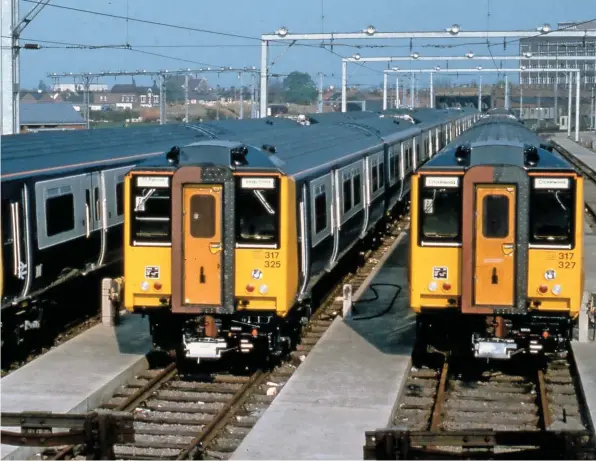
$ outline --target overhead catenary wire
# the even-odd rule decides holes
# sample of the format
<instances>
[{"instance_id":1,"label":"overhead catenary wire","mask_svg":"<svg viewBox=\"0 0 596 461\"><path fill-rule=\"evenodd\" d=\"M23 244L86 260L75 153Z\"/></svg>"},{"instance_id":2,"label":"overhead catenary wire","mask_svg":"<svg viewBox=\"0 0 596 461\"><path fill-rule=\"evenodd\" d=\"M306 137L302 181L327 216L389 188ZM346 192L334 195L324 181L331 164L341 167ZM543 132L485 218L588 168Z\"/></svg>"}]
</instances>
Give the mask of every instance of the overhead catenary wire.
<instances>
[{"instance_id":1,"label":"overhead catenary wire","mask_svg":"<svg viewBox=\"0 0 596 461\"><path fill-rule=\"evenodd\" d=\"M216 35L262 42L262 38L232 33L200 28L168 23L132 17L127 14L126 16L90 10L82 8L78 8L50 3L46 6L57 8L116 19L141 23L163 27L167 27L176 29ZM440 48L451 48L459 46L469 46L473 44L485 44L485 42L476 42L474 43L466 43L443 45L423 45ZM596 17L561 28L556 30L562 31L586 24L596 20ZM402 47L395 45L352 45L355 47ZM503 41L504 44L519 42L523 38L514 38L512 39ZM548 36L548 33L540 32L532 36L525 38L531 38L543 36ZM297 46L314 47L320 47L320 45L296 43ZM39 4L41 0L22 0L25 2ZM501 42L496 43L490 43L489 46L498 46ZM333 46L340 46L339 44L333 43ZM323 46L328 46L331 44L326 44ZM340 45L344 47L350 45ZM403 45L405 47L410 45Z\"/></svg>"}]
</instances>

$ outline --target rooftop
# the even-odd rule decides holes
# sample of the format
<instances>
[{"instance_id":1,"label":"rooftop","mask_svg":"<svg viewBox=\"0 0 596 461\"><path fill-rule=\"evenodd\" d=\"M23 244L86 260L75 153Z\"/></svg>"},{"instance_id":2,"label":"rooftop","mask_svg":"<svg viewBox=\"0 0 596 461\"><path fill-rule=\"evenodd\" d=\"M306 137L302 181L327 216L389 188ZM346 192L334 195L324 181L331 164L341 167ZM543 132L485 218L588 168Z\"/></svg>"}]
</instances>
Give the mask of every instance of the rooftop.
<instances>
[{"instance_id":1,"label":"rooftop","mask_svg":"<svg viewBox=\"0 0 596 461\"><path fill-rule=\"evenodd\" d=\"M84 118L75 110L71 104L50 102L46 103L28 103L20 102L20 121L21 125L63 125L86 124Z\"/></svg>"}]
</instances>

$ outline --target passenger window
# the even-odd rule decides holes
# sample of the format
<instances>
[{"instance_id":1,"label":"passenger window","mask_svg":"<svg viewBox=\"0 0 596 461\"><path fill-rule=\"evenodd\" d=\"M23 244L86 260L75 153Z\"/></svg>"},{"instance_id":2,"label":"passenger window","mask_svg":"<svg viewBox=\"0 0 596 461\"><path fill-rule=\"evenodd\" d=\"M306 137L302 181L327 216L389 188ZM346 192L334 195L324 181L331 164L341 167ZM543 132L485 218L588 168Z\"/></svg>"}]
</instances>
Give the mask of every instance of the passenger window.
<instances>
[{"instance_id":1,"label":"passenger window","mask_svg":"<svg viewBox=\"0 0 596 461\"><path fill-rule=\"evenodd\" d=\"M353 203L355 207L361 203L361 177L359 171L354 177L354 198Z\"/></svg>"},{"instance_id":2,"label":"passenger window","mask_svg":"<svg viewBox=\"0 0 596 461\"><path fill-rule=\"evenodd\" d=\"M345 213L351 209L352 207L351 178L349 172L348 174L344 173L343 186L343 212Z\"/></svg>"},{"instance_id":3,"label":"passenger window","mask_svg":"<svg viewBox=\"0 0 596 461\"><path fill-rule=\"evenodd\" d=\"M75 226L74 219L74 194L64 194L66 195L48 198L46 201L46 224L47 236L50 237L73 230Z\"/></svg>"},{"instance_id":4,"label":"passenger window","mask_svg":"<svg viewBox=\"0 0 596 461\"><path fill-rule=\"evenodd\" d=\"M487 238L505 238L509 233L509 198L502 195L489 195L484 197L483 202L483 235Z\"/></svg>"},{"instance_id":5,"label":"passenger window","mask_svg":"<svg viewBox=\"0 0 596 461\"><path fill-rule=\"evenodd\" d=\"M190 233L193 238L210 238L214 237L215 233L216 205L215 198L210 195L204 195L198 194L192 196L190 200L190 211L189 215L190 223Z\"/></svg>"},{"instance_id":6,"label":"passenger window","mask_svg":"<svg viewBox=\"0 0 596 461\"><path fill-rule=\"evenodd\" d=\"M124 182L120 182L116 184L116 212L118 216L122 216L124 213Z\"/></svg>"},{"instance_id":7,"label":"passenger window","mask_svg":"<svg viewBox=\"0 0 596 461\"><path fill-rule=\"evenodd\" d=\"M372 192L375 193L378 189L378 166L375 162L372 165Z\"/></svg>"},{"instance_id":8,"label":"passenger window","mask_svg":"<svg viewBox=\"0 0 596 461\"><path fill-rule=\"evenodd\" d=\"M99 193L99 188L95 186L94 191L95 212L95 221L99 221L101 216L101 207Z\"/></svg>"},{"instance_id":9,"label":"passenger window","mask_svg":"<svg viewBox=\"0 0 596 461\"><path fill-rule=\"evenodd\" d=\"M315 234L322 232L327 226L326 216L327 216L326 198L326 194L324 191L315 197Z\"/></svg>"}]
</instances>

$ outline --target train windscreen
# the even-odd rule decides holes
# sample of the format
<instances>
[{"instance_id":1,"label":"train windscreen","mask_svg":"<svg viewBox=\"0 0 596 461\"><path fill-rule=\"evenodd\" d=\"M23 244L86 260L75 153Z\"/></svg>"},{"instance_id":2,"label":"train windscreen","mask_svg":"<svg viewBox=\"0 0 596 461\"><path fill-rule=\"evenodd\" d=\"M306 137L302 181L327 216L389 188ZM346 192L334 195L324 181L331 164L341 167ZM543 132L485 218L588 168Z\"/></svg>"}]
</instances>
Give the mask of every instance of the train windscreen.
<instances>
[{"instance_id":1,"label":"train windscreen","mask_svg":"<svg viewBox=\"0 0 596 461\"><path fill-rule=\"evenodd\" d=\"M170 178L163 176L137 176L131 180L131 239L134 245L153 244L169 244L171 240L171 195Z\"/></svg>"},{"instance_id":2,"label":"train windscreen","mask_svg":"<svg viewBox=\"0 0 596 461\"><path fill-rule=\"evenodd\" d=\"M279 179L271 177L237 177L236 182L235 204L236 222L236 242L239 246L254 247L277 247L279 242Z\"/></svg>"},{"instance_id":3,"label":"train windscreen","mask_svg":"<svg viewBox=\"0 0 596 461\"><path fill-rule=\"evenodd\" d=\"M533 184L530 195L530 244L541 245L573 245L574 196L571 178L535 178Z\"/></svg>"},{"instance_id":4,"label":"train windscreen","mask_svg":"<svg viewBox=\"0 0 596 461\"><path fill-rule=\"evenodd\" d=\"M422 177L419 197L420 207L420 220L421 238L422 242L449 243L461 243L461 228L462 198L459 177Z\"/></svg>"}]
</instances>

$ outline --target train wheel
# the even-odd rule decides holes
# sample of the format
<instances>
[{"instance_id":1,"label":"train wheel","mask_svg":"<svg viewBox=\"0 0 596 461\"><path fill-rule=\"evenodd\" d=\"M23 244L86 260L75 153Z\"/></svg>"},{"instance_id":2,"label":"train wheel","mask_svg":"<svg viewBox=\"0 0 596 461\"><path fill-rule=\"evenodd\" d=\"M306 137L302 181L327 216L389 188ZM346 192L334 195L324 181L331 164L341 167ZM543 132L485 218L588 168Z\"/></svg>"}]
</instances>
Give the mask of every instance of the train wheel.
<instances>
[{"instance_id":1,"label":"train wheel","mask_svg":"<svg viewBox=\"0 0 596 461\"><path fill-rule=\"evenodd\" d=\"M177 370L181 374L189 373L191 370L191 365L193 365L192 361L186 357L185 351L182 345L178 345L175 350L175 358Z\"/></svg>"},{"instance_id":2,"label":"train wheel","mask_svg":"<svg viewBox=\"0 0 596 461\"><path fill-rule=\"evenodd\" d=\"M412 355L412 365L417 368L422 368L426 364L428 356L427 352L428 338L427 334L428 330L428 326L423 316L419 314L416 318L416 335Z\"/></svg>"}]
</instances>

